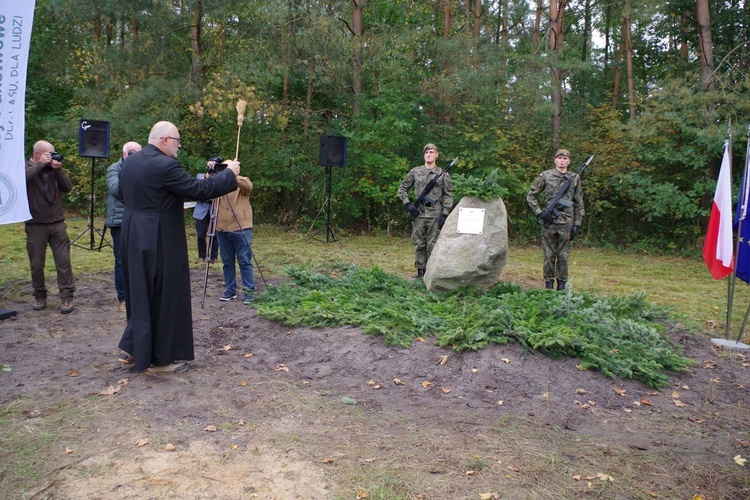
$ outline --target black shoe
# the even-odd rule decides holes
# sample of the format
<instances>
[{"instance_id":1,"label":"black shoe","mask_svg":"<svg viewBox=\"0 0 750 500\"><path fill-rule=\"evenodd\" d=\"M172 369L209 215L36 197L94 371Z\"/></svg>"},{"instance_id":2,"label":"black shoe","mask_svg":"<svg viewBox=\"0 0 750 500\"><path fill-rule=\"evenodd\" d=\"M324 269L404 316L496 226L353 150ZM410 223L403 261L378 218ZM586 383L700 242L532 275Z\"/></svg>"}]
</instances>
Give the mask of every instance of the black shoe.
<instances>
[{"instance_id":1,"label":"black shoe","mask_svg":"<svg viewBox=\"0 0 750 500\"><path fill-rule=\"evenodd\" d=\"M545 288L548 290L554 290L554 280L545 280Z\"/></svg>"},{"instance_id":2,"label":"black shoe","mask_svg":"<svg viewBox=\"0 0 750 500\"><path fill-rule=\"evenodd\" d=\"M417 269L417 278L423 278L425 273L425 269Z\"/></svg>"},{"instance_id":3,"label":"black shoe","mask_svg":"<svg viewBox=\"0 0 750 500\"><path fill-rule=\"evenodd\" d=\"M564 291L566 288L566 281L557 279L557 290L560 291Z\"/></svg>"}]
</instances>

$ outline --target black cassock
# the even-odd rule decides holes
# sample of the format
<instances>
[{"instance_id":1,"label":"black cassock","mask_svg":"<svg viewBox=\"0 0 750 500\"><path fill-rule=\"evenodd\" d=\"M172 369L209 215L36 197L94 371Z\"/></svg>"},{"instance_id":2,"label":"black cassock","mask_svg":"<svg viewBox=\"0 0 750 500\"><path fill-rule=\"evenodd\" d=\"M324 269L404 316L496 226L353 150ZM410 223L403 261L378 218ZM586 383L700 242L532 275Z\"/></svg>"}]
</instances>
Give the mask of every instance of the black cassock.
<instances>
[{"instance_id":1,"label":"black cassock","mask_svg":"<svg viewBox=\"0 0 750 500\"><path fill-rule=\"evenodd\" d=\"M128 322L118 347L135 356L135 370L145 370L152 365L161 366L180 360L193 360L194 356L188 250L185 231L183 200L208 200L237 190L236 176L228 169L207 179L199 180L186 173L176 160L167 156L151 144L124 160L120 176L120 189L125 205L121 235L123 246L123 268Z\"/></svg>"}]
</instances>

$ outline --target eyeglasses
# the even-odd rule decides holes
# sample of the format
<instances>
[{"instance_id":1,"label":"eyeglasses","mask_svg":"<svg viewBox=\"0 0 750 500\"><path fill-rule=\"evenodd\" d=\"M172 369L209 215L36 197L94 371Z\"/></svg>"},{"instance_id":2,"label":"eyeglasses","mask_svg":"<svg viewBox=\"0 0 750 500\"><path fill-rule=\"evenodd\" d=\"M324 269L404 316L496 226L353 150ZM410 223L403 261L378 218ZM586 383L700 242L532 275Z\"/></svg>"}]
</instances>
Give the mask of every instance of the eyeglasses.
<instances>
[{"instance_id":1,"label":"eyeglasses","mask_svg":"<svg viewBox=\"0 0 750 500\"><path fill-rule=\"evenodd\" d=\"M168 139L171 139L176 141L179 144L181 144L181 139L179 138L168 136L164 136Z\"/></svg>"}]
</instances>

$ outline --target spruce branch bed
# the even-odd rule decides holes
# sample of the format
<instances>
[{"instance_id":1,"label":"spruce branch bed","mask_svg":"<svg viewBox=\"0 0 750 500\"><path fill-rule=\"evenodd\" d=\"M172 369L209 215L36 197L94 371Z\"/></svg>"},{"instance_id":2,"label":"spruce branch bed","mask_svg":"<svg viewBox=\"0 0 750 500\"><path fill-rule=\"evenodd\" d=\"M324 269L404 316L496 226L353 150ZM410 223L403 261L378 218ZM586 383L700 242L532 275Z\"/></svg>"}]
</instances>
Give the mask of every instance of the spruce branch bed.
<instances>
[{"instance_id":1,"label":"spruce branch bed","mask_svg":"<svg viewBox=\"0 0 750 500\"><path fill-rule=\"evenodd\" d=\"M653 388L663 388L668 382L667 372L685 372L693 362L666 333L669 320L669 310L648 302L644 293L624 297L614 296L605 298L589 293L557 292L525 288L502 281L487 292L469 288L438 294L427 292L420 281L409 281L386 273L377 267L362 269L346 263L337 263L324 270L313 270L305 266L289 266L286 270L291 282L268 287L255 303L258 313L273 321L282 322L286 325L312 327L354 325L361 327L364 333L384 337L386 345L409 346L417 338L435 336L437 345L449 347L458 351L477 350L491 343L507 344L515 341L531 352L539 352L554 358L565 356L581 359L579 368L599 370L604 376L635 379Z\"/></svg>"}]
</instances>

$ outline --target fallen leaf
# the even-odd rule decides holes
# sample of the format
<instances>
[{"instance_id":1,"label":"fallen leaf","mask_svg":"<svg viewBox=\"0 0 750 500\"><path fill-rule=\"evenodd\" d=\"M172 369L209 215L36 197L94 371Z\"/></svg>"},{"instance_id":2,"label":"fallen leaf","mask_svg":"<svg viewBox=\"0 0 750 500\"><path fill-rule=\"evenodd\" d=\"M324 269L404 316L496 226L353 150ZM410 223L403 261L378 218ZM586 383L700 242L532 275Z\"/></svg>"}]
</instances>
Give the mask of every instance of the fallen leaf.
<instances>
[{"instance_id":1,"label":"fallen leaf","mask_svg":"<svg viewBox=\"0 0 750 500\"><path fill-rule=\"evenodd\" d=\"M742 440L736 440L739 445L743 447L749 447L750 445L750 441Z\"/></svg>"},{"instance_id":2,"label":"fallen leaf","mask_svg":"<svg viewBox=\"0 0 750 500\"><path fill-rule=\"evenodd\" d=\"M576 388L575 394L578 395L582 395L587 393L588 392L584 389L581 388L577 389Z\"/></svg>"},{"instance_id":3,"label":"fallen leaf","mask_svg":"<svg viewBox=\"0 0 750 500\"><path fill-rule=\"evenodd\" d=\"M521 470L514 466L508 465L510 466L506 466L507 468L508 469L515 472L521 472Z\"/></svg>"},{"instance_id":4,"label":"fallen leaf","mask_svg":"<svg viewBox=\"0 0 750 500\"><path fill-rule=\"evenodd\" d=\"M687 406L687 404L686 404L681 401L677 399L673 399L674 404L678 407L682 408Z\"/></svg>"},{"instance_id":5,"label":"fallen leaf","mask_svg":"<svg viewBox=\"0 0 750 500\"><path fill-rule=\"evenodd\" d=\"M376 384L377 383L373 380L369 380L367 383L367 385L372 386Z\"/></svg>"},{"instance_id":6,"label":"fallen leaf","mask_svg":"<svg viewBox=\"0 0 750 500\"><path fill-rule=\"evenodd\" d=\"M426 380L422 382L421 385L425 388L429 387L431 384L431 382Z\"/></svg>"},{"instance_id":7,"label":"fallen leaf","mask_svg":"<svg viewBox=\"0 0 750 500\"><path fill-rule=\"evenodd\" d=\"M167 443L164 448L165 451L176 451L176 447L175 445L171 443Z\"/></svg>"},{"instance_id":8,"label":"fallen leaf","mask_svg":"<svg viewBox=\"0 0 750 500\"><path fill-rule=\"evenodd\" d=\"M622 410L627 413L632 413L633 410L629 408L626 408Z\"/></svg>"},{"instance_id":9,"label":"fallen leaf","mask_svg":"<svg viewBox=\"0 0 750 500\"><path fill-rule=\"evenodd\" d=\"M110 396L119 393L121 389L121 386L115 387L111 385L107 388L98 394L103 395Z\"/></svg>"},{"instance_id":10,"label":"fallen leaf","mask_svg":"<svg viewBox=\"0 0 750 500\"><path fill-rule=\"evenodd\" d=\"M704 360L702 366L702 368L707 369L714 369L716 366L715 362L714 362L710 360Z\"/></svg>"},{"instance_id":11,"label":"fallen leaf","mask_svg":"<svg viewBox=\"0 0 750 500\"><path fill-rule=\"evenodd\" d=\"M607 474L601 473L597 473L596 477L602 481L613 482L615 482L614 481L613 477Z\"/></svg>"},{"instance_id":12,"label":"fallen leaf","mask_svg":"<svg viewBox=\"0 0 750 500\"><path fill-rule=\"evenodd\" d=\"M242 426L246 425L244 419L240 419L238 422L239 427L240 426Z\"/></svg>"},{"instance_id":13,"label":"fallen leaf","mask_svg":"<svg viewBox=\"0 0 750 500\"><path fill-rule=\"evenodd\" d=\"M74 369L70 371L69 376L71 377L75 377L79 376L79 373L77 369Z\"/></svg>"},{"instance_id":14,"label":"fallen leaf","mask_svg":"<svg viewBox=\"0 0 750 500\"><path fill-rule=\"evenodd\" d=\"M66 446L65 453L68 454L73 454L74 452L74 450L70 448L67 448Z\"/></svg>"},{"instance_id":15,"label":"fallen leaf","mask_svg":"<svg viewBox=\"0 0 750 500\"><path fill-rule=\"evenodd\" d=\"M146 445L149 441L149 439L147 438L142 438L135 442L136 447L142 447Z\"/></svg>"},{"instance_id":16,"label":"fallen leaf","mask_svg":"<svg viewBox=\"0 0 750 500\"><path fill-rule=\"evenodd\" d=\"M498 500L499 498L498 493L492 492L489 492L485 493L481 493L479 496L479 500Z\"/></svg>"},{"instance_id":17,"label":"fallen leaf","mask_svg":"<svg viewBox=\"0 0 750 500\"><path fill-rule=\"evenodd\" d=\"M680 397L680 395L678 391L673 391L672 394L672 398L675 399L679 399Z\"/></svg>"},{"instance_id":18,"label":"fallen leaf","mask_svg":"<svg viewBox=\"0 0 750 500\"><path fill-rule=\"evenodd\" d=\"M287 332L286 335L292 335L293 332L291 330Z\"/></svg>"},{"instance_id":19,"label":"fallen leaf","mask_svg":"<svg viewBox=\"0 0 750 500\"><path fill-rule=\"evenodd\" d=\"M230 345L227 345L223 346L221 350L224 351L228 351L232 349L232 346Z\"/></svg>"},{"instance_id":20,"label":"fallen leaf","mask_svg":"<svg viewBox=\"0 0 750 500\"><path fill-rule=\"evenodd\" d=\"M648 399L649 398L643 397L640 402L642 404L649 406L653 406L653 403Z\"/></svg>"},{"instance_id":21,"label":"fallen leaf","mask_svg":"<svg viewBox=\"0 0 750 500\"><path fill-rule=\"evenodd\" d=\"M497 405L502 405L500 406L504 405L504 400L499 400L497 403Z\"/></svg>"},{"instance_id":22,"label":"fallen leaf","mask_svg":"<svg viewBox=\"0 0 750 500\"><path fill-rule=\"evenodd\" d=\"M253 353L245 353L243 357L245 358L249 358L253 356Z\"/></svg>"},{"instance_id":23,"label":"fallen leaf","mask_svg":"<svg viewBox=\"0 0 750 500\"><path fill-rule=\"evenodd\" d=\"M303 380L300 382L304 385L302 386L306 386L310 385L310 381L306 380Z\"/></svg>"},{"instance_id":24,"label":"fallen leaf","mask_svg":"<svg viewBox=\"0 0 750 500\"><path fill-rule=\"evenodd\" d=\"M542 394L542 398L548 398L550 397L549 392L545 392Z\"/></svg>"},{"instance_id":25,"label":"fallen leaf","mask_svg":"<svg viewBox=\"0 0 750 500\"><path fill-rule=\"evenodd\" d=\"M471 369L472 373L477 373L478 371L478 369L474 368Z\"/></svg>"},{"instance_id":26,"label":"fallen leaf","mask_svg":"<svg viewBox=\"0 0 750 500\"><path fill-rule=\"evenodd\" d=\"M357 490L356 500L364 499L369 497L369 494L366 492L362 490Z\"/></svg>"},{"instance_id":27,"label":"fallen leaf","mask_svg":"<svg viewBox=\"0 0 750 500\"><path fill-rule=\"evenodd\" d=\"M416 340L420 342L424 342L426 340L423 337L419 336L420 337L416 337Z\"/></svg>"},{"instance_id":28,"label":"fallen leaf","mask_svg":"<svg viewBox=\"0 0 750 500\"><path fill-rule=\"evenodd\" d=\"M238 385L242 387L248 386L247 385L246 381L240 381Z\"/></svg>"},{"instance_id":29,"label":"fallen leaf","mask_svg":"<svg viewBox=\"0 0 750 500\"><path fill-rule=\"evenodd\" d=\"M472 470L467 470L465 473L465 475L476 475L477 473L476 471Z\"/></svg>"},{"instance_id":30,"label":"fallen leaf","mask_svg":"<svg viewBox=\"0 0 750 500\"><path fill-rule=\"evenodd\" d=\"M451 389L446 387L442 387L442 391L446 394L447 394L451 392Z\"/></svg>"},{"instance_id":31,"label":"fallen leaf","mask_svg":"<svg viewBox=\"0 0 750 500\"><path fill-rule=\"evenodd\" d=\"M289 368L284 364L278 364L276 368L278 372L279 371L283 371L288 372L289 370Z\"/></svg>"},{"instance_id":32,"label":"fallen leaf","mask_svg":"<svg viewBox=\"0 0 750 500\"><path fill-rule=\"evenodd\" d=\"M587 404L591 406L596 406L596 402L591 400L589 400L588 399Z\"/></svg>"},{"instance_id":33,"label":"fallen leaf","mask_svg":"<svg viewBox=\"0 0 750 500\"><path fill-rule=\"evenodd\" d=\"M642 403L639 401L634 401L632 404L635 406L641 406Z\"/></svg>"},{"instance_id":34,"label":"fallen leaf","mask_svg":"<svg viewBox=\"0 0 750 500\"><path fill-rule=\"evenodd\" d=\"M507 358L501 358L501 362L502 361L507 364L511 363L511 360Z\"/></svg>"},{"instance_id":35,"label":"fallen leaf","mask_svg":"<svg viewBox=\"0 0 750 500\"><path fill-rule=\"evenodd\" d=\"M393 383L396 385L404 385L404 381L403 383L401 380L397 378L393 380Z\"/></svg>"},{"instance_id":36,"label":"fallen leaf","mask_svg":"<svg viewBox=\"0 0 750 500\"><path fill-rule=\"evenodd\" d=\"M582 364L578 364L574 366L580 371L585 371L586 369Z\"/></svg>"},{"instance_id":37,"label":"fallen leaf","mask_svg":"<svg viewBox=\"0 0 750 500\"><path fill-rule=\"evenodd\" d=\"M448 360L448 356L446 355L442 355L439 359L438 364L440 365L444 365L446 364Z\"/></svg>"},{"instance_id":38,"label":"fallen leaf","mask_svg":"<svg viewBox=\"0 0 750 500\"><path fill-rule=\"evenodd\" d=\"M627 390L622 388L616 387L614 387L613 390L615 393L621 396L623 396L627 394Z\"/></svg>"},{"instance_id":39,"label":"fallen leaf","mask_svg":"<svg viewBox=\"0 0 750 500\"><path fill-rule=\"evenodd\" d=\"M376 390L381 388L381 386L379 385L375 385L371 387L373 388L371 389Z\"/></svg>"},{"instance_id":40,"label":"fallen leaf","mask_svg":"<svg viewBox=\"0 0 750 500\"><path fill-rule=\"evenodd\" d=\"M117 384L123 386L128 384L129 382L129 381L126 377L125 379L121 379L117 381Z\"/></svg>"},{"instance_id":41,"label":"fallen leaf","mask_svg":"<svg viewBox=\"0 0 750 500\"><path fill-rule=\"evenodd\" d=\"M237 444L233 444L231 447L232 452L233 451L238 449L238 445Z\"/></svg>"},{"instance_id":42,"label":"fallen leaf","mask_svg":"<svg viewBox=\"0 0 750 500\"><path fill-rule=\"evenodd\" d=\"M334 460L330 458L325 458L321 460L321 463L328 464L334 463Z\"/></svg>"},{"instance_id":43,"label":"fallen leaf","mask_svg":"<svg viewBox=\"0 0 750 500\"><path fill-rule=\"evenodd\" d=\"M747 461L748 460L744 458L740 455L736 455L734 458L734 462L741 466L742 466L746 465Z\"/></svg>"},{"instance_id":44,"label":"fallen leaf","mask_svg":"<svg viewBox=\"0 0 750 500\"><path fill-rule=\"evenodd\" d=\"M696 423L703 423L705 420L699 417L691 415L692 416L688 416L688 419L693 422Z\"/></svg>"},{"instance_id":45,"label":"fallen leaf","mask_svg":"<svg viewBox=\"0 0 750 500\"><path fill-rule=\"evenodd\" d=\"M216 426L212 425L208 425L202 430L209 432L215 432L218 430Z\"/></svg>"}]
</instances>

